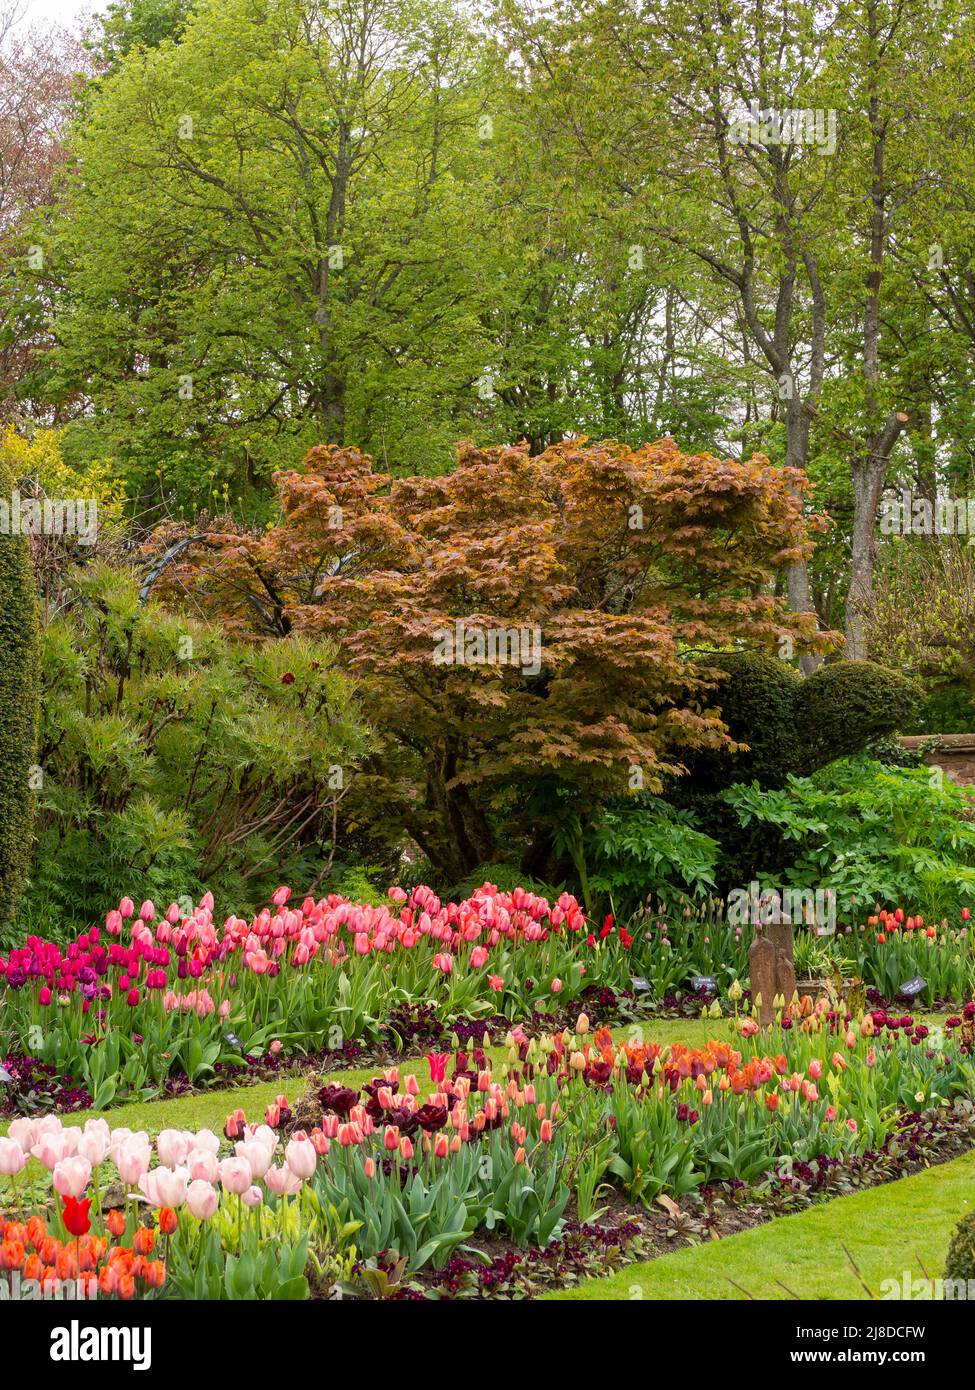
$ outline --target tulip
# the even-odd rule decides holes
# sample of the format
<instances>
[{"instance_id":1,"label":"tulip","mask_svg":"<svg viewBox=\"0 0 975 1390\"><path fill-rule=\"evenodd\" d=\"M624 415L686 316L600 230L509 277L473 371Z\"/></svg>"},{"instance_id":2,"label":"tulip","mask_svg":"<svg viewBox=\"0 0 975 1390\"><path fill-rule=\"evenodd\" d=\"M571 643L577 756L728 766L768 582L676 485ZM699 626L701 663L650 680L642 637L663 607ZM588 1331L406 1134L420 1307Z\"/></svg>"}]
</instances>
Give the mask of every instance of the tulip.
<instances>
[{"instance_id":1,"label":"tulip","mask_svg":"<svg viewBox=\"0 0 975 1390\"><path fill-rule=\"evenodd\" d=\"M191 1181L204 1181L210 1183L216 1182L219 1177L219 1165L215 1154L208 1149L196 1148L189 1153L186 1160L186 1165Z\"/></svg>"},{"instance_id":2,"label":"tulip","mask_svg":"<svg viewBox=\"0 0 975 1390\"><path fill-rule=\"evenodd\" d=\"M135 1233L133 1240L133 1248L138 1255L147 1256L151 1254L155 1246L156 1232L148 1227L142 1226Z\"/></svg>"},{"instance_id":3,"label":"tulip","mask_svg":"<svg viewBox=\"0 0 975 1390\"><path fill-rule=\"evenodd\" d=\"M116 1208L109 1211L105 1219L107 1229L112 1236L116 1239L120 1238L123 1234L126 1228L126 1218L122 1210Z\"/></svg>"},{"instance_id":4,"label":"tulip","mask_svg":"<svg viewBox=\"0 0 975 1390\"><path fill-rule=\"evenodd\" d=\"M235 1147L236 1155L247 1163L252 1177L255 1181L263 1177L271 1163L273 1155L273 1149L264 1144L256 1142L238 1142Z\"/></svg>"},{"instance_id":5,"label":"tulip","mask_svg":"<svg viewBox=\"0 0 975 1390\"><path fill-rule=\"evenodd\" d=\"M313 1176L317 1165L317 1156L314 1146L307 1137L299 1138L297 1135L289 1141L285 1151L285 1160L288 1167L299 1180L308 1180Z\"/></svg>"},{"instance_id":6,"label":"tulip","mask_svg":"<svg viewBox=\"0 0 975 1390\"><path fill-rule=\"evenodd\" d=\"M64 1195L63 1200L63 1209L62 1213L65 1228L72 1236L79 1237L87 1234L91 1228L89 1214L91 1199L85 1199L79 1200L70 1195Z\"/></svg>"},{"instance_id":7,"label":"tulip","mask_svg":"<svg viewBox=\"0 0 975 1390\"><path fill-rule=\"evenodd\" d=\"M226 1190L237 1195L242 1195L252 1183L251 1168L243 1158L235 1157L223 1159L219 1165L219 1175L221 1183Z\"/></svg>"},{"instance_id":8,"label":"tulip","mask_svg":"<svg viewBox=\"0 0 975 1390\"><path fill-rule=\"evenodd\" d=\"M80 1198L87 1187L91 1177L91 1165L86 1158L78 1157L66 1157L56 1164L52 1173L52 1183L56 1192L64 1198Z\"/></svg>"},{"instance_id":9,"label":"tulip","mask_svg":"<svg viewBox=\"0 0 975 1390\"><path fill-rule=\"evenodd\" d=\"M174 1169L185 1162L189 1147L187 1138L183 1132L173 1129L165 1129L160 1132L156 1142L156 1147L159 1158L161 1164L168 1168Z\"/></svg>"},{"instance_id":10,"label":"tulip","mask_svg":"<svg viewBox=\"0 0 975 1390\"><path fill-rule=\"evenodd\" d=\"M259 1206L263 1201L263 1195L260 1188L256 1185L252 1185L243 1193L241 1199L244 1204L253 1208Z\"/></svg>"},{"instance_id":11,"label":"tulip","mask_svg":"<svg viewBox=\"0 0 975 1390\"><path fill-rule=\"evenodd\" d=\"M151 1153L148 1141L134 1137L124 1141L115 1153L114 1159L122 1182L131 1187L140 1184L140 1180L148 1171L151 1159Z\"/></svg>"},{"instance_id":12,"label":"tulip","mask_svg":"<svg viewBox=\"0 0 975 1390\"><path fill-rule=\"evenodd\" d=\"M11 1177L15 1176L25 1167L27 1160L27 1156L16 1139L8 1137L0 1137L0 1175ZM0 1222L0 1229L2 1229L2 1222Z\"/></svg>"},{"instance_id":13,"label":"tulip","mask_svg":"<svg viewBox=\"0 0 975 1390\"><path fill-rule=\"evenodd\" d=\"M186 1205L193 1216L199 1220L209 1220L215 1213L219 1204L219 1198L217 1192L211 1183L200 1178L191 1182L187 1188Z\"/></svg>"},{"instance_id":14,"label":"tulip","mask_svg":"<svg viewBox=\"0 0 975 1390\"><path fill-rule=\"evenodd\" d=\"M185 1202L189 1179L188 1171L184 1166L172 1170L161 1165L139 1178L139 1186L152 1205L158 1207L179 1207Z\"/></svg>"},{"instance_id":15,"label":"tulip","mask_svg":"<svg viewBox=\"0 0 975 1390\"><path fill-rule=\"evenodd\" d=\"M301 1188L301 1181L287 1165L269 1168L265 1176L265 1185L274 1193L279 1196L292 1195Z\"/></svg>"}]
</instances>

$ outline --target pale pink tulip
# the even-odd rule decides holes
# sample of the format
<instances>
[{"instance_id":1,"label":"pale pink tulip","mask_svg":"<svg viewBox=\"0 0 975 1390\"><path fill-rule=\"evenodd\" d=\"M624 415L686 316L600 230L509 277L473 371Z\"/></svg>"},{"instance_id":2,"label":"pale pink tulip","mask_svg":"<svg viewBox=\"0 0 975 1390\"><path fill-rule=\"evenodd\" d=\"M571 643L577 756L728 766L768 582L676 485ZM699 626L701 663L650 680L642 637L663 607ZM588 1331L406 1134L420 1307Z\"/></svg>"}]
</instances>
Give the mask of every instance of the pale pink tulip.
<instances>
[{"instance_id":1,"label":"pale pink tulip","mask_svg":"<svg viewBox=\"0 0 975 1390\"><path fill-rule=\"evenodd\" d=\"M156 1148L161 1165L173 1170L185 1162L189 1147L187 1138L183 1132L173 1129L164 1129L159 1134L156 1143Z\"/></svg>"},{"instance_id":2,"label":"pale pink tulip","mask_svg":"<svg viewBox=\"0 0 975 1390\"><path fill-rule=\"evenodd\" d=\"M310 1179L314 1174L317 1163L317 1156L314 1146L308 1138L299 1139L295 1137L289 1141L285 1152L287 1165L298 1179L305 1180Z\"/></svg>"},{"instance_id":3,"label":"pale pink tulip","mask_svg":"<svg viewBox=\"0 0 975 1390\"><path fill-rule=\"evenodd\" d=\"M301 1181L287 1165L269 1168L265 1176L265 1183L269 1190L279 1196L292 1195L301 1189Z\"/></svg>"},{"instance_id":4,"label":"pale pink tulip","mask_svg":"<svg viewBox=\"0 0 975 1390\"><path fill-rule=\"evenodd\" d=\"M144 1173L139 1180L139 1186L152 1205L158 1207L179 1207L185 1202L188 1188L189 1175L185 1166L172 1170L162 1165L148 1172Z\"/></svg>"},{"instance_id":5,"label":"pale pink tulip","mask_svg":"<svg viewBox=\"0 0 975 1390\"><path fill-rule=\"evenodd\" d=\"M91 1177L91 1165L88 1160L82 1157L66 1157L56 1164L52 1173L52 1182L56 1192L63 1197L79 1198L85 1192Z\"/></svg>"},{"instance_id":6,"label":"pale pink tulip","mask_svg":"<svg viewBox=\"0 0 975 1390\"><path fill-rule=\"evenodd\" d=\"M187 1157L186 1164L192 1182L201 1182L212 1183L219 1179L219 1164L215 1154L206 1149L193 1149Z\"/></svg>"},{"instance_id":7,"label":"pale pink tulip","mask_svg":"<svg viewBox=\"0 0 975 1390\"><path fill-rule=\"evenodd\" d=\"M219 1204L219 1197L217 1192L210 1182L198 1179L189 1183L186 1195L186 1205L193 1216L199 1220L209 1220L215 1213Z\"/></svg>"},{"instance_id":8,"label":"pale pink tulip","mask_svg":"<svg viewBox=\"0 0 975 1390\"><path fill-rule=\"evenodd\" d=\"M11 1177L19 1173L27 1163L27 1156L17 1140L10 1137L0 1137L0 1175Z\"/></svg>"},{"instance_id":9,"label":"pale pink tulip","mask_svg":"<svg viewBox=\"0 0 975 1390\"><path fill-rule=\"evenodd\" d=\"M151 1159L151 1150L147 1139L134 1135L122 1143L115 1151L114 1158L122 1182L131 1187L139 1184L141 1178L147 1173Z\"/></svg>"},{"instance_id":10,"label":"pale pink tulip","mask_svg":"<svg viewBox=\"0 0 975 1390\"><path fill-rule=\"evenodd\" d=\"M237 1157L224 1159L220 1162L219 1169L220 1180L225 1190L241 1196L251 1185L252 1179L250 1166L246 1161Z\"/></svg>"}]
</instances>

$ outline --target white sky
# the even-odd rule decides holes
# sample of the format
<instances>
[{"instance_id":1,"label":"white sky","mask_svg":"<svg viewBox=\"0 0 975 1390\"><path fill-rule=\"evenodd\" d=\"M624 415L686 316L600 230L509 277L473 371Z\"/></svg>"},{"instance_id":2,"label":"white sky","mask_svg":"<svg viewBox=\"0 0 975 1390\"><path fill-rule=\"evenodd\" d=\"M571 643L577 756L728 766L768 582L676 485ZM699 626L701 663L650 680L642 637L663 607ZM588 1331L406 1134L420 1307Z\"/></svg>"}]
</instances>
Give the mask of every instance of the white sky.
<instances>
[{"instance_id":1,"label":"white sky","mask_svg":"<svg viewBox=\"0 0 975 1390\"><path fill-rule=\"evenodd\" d=\"M34 24L40 26L55 22L76 31L78 20L84 15L104 10L108 6L100 0L20 0L19 8L23 11L19 27L29 27Z\"/></svg>"}]
</instances>

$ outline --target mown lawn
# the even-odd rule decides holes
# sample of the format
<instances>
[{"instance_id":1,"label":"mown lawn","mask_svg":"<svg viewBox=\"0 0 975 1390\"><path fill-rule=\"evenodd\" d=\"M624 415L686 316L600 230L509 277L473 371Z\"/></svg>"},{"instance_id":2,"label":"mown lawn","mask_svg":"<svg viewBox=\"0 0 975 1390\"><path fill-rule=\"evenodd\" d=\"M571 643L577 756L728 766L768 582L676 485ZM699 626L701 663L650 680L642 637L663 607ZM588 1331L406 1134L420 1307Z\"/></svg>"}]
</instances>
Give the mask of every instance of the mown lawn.
<instances>
[{"instance_id":1,"label":"mown lawn","mask_svg":"<svg viewBox=\"0 0 975 1390\"><path fill-rule=\"evenodd\" d=\"M881 1297L883 1280L902 1281L905 1270L915 1279L942 1277L949 1240L956 1224L975 1202L975 1152L914 1176L826 1203L797 1215L779 1218L753 1230L716 1242L710 1242L629 1267L606 1279L591 1280L546 1298L593 1300L784 1300L797 1296L804 1300L868 1299L845 1251L851 1255L874 1297Z\"/></svg>"}]
</instances>

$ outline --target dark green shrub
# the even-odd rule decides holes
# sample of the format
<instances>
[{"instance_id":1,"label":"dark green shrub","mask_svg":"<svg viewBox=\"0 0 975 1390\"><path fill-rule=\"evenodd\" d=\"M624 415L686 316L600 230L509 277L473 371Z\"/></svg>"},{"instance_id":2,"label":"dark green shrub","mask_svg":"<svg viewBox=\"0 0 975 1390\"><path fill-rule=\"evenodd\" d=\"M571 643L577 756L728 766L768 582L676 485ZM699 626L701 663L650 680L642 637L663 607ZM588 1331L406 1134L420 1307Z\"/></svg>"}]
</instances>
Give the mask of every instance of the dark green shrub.
<instances>
[{"instance_id":1,"label":"dark green shrub","mask_svg":"<svg viewBox=\"0 0 975 1390\"><path fill-rule=\"evenodd\" d=\"M912 721L904 726L902 732L909 734L969 733L975 731L975 707L970 686L958 683L949 683L928 689L924 699Z\"/></svg>"},{"instance_id":2,"label":"dark green shrub","mask_svg":"<svg viewBox=\"0 0 975 1390\"><path fill-rule=\"evenodd\" d=\"M29 865L34 802L32 771L36 756L38 697L38 640L35 583L27 539L11 526L0 530L0 929L10 920L23 886ZM13 478L5 463L0 463L0 499L13 511Z\"/></svg>"},{"instance_id":3,"label":"dark green shrub","mask_svg":"<svg viewBox=\"0 0 975 1390\"><path fill-rule=\"evenodd\" d=\"M975 1210L962 1217L955 1229L948 1252L945 1269L945 1280L975 1280Z\"/></svg>"},{"instance_id":4,"label":"dark green shrub","mask_svg":"<svg viewBox=\"0 0 975 1390\"><path fill-rule=\"evenodd\" d=\"M808 776L828 763L861 752L869 742L903 728L915 716L922 692L913 682L899 673L868 661L839 661L821 667L800 685L796 700L797 735L799 742L799 767L787 769L800 776Z\"/></svg>"},{"instance_id":5,"label":"dark green shrub","mask_svg":"<svg viewBox=\"0 0 975 1390\"><path fill-rule=\"evenodd\" d=\"M834 761L857 753L909 723L921 692L901 674L868 662L839 661L822 667L806 679L785 662L766 654L722 653L711 660L726 673L711 697L734 740L748 746L733 754L710 750L685 757L688 775L669 783L667 799L693 813L695 826L720 844L722 851L716 870L719 891L748 882L755 873L780 874L795 858L795 844L773 825L742 821L721 795L728 787L742 784L767 790L785 787L790 776L807 777Z\"/></svg>"},{"instance_id":6,"label":"dark green shrub","mask_svg":"<svg viewBox=\"0 0 975 1390\"><path fill-rule=\"evenodd\" d=\"M774 657L753 653L727 653L714 658L714 664L726 672L711 697L734 740L748 747L737 753L709 752L686 759L690 777L677 788L695 794L715 791L734 783L756 781L763 787L782 787L789 775L807 776L834 760L861 752L871 742L900 729L913 718L921 694L917 687L903 675L870 662L840 661L821 667L804 680L795 669Z\"/></svg>"}]
</instances>

